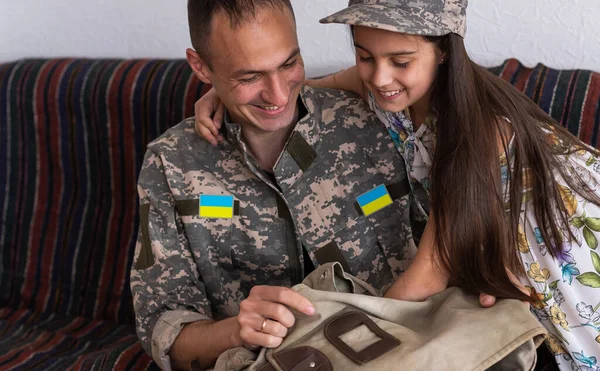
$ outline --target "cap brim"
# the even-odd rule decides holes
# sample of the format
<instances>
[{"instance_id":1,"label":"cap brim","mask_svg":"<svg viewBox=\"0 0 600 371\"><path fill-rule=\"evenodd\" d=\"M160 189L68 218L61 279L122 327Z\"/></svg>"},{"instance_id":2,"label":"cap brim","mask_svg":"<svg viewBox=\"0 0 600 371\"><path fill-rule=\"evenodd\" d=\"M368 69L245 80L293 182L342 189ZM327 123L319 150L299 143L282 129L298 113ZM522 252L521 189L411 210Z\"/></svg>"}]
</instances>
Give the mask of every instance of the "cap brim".
<instances>
[{"instance_id":1,"label":"cap brim","mask_svg":"<svg viewBox=\"0 0 600 371\"><path fill-rule=\"evenodd\" d=\"M438 23L434 23L408 11L383 5L369 4L356 4L342 10L320 20L319 22L323 24L332 23L346 24L381 29L395 32L418 35L435 36L441 36L452 32Z\"/></svg>"}]
</instances>

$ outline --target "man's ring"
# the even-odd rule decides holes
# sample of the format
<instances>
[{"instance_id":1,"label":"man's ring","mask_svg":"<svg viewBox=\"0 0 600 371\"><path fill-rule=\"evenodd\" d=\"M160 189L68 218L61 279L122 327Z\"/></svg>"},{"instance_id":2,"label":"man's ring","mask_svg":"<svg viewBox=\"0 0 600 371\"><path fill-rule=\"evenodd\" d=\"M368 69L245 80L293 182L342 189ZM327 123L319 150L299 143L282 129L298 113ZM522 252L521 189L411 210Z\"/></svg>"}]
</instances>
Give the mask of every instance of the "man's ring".
<instances>
[{"instance_id":1,"label":"man's ring","mask_svg":"<svg viewBox=\"0 0 600 371\"><path fill-rule=\"evenodd\" d=\"M266 327L268 319L264 319L261 326L260 332L263 333L264 333L264 331Z\"/></svg>"}]
</instances>

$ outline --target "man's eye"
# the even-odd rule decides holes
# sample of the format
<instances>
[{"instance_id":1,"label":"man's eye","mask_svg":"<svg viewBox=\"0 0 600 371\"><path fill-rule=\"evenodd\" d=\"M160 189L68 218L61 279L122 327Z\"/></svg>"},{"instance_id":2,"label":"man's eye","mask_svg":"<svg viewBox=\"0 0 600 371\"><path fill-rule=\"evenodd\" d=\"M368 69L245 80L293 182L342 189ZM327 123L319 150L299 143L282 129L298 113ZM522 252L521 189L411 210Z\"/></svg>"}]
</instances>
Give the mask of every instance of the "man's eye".
<instances>
[{"instance_id":1,"label":"man's eye","mask_svg":"<svg viewBox=\"0 0 600 371\"><path fill-rule=\"evenodd\" d=\"M296 66L297 60L295 60L291 62L283 65L283 68L290 68L294 66L295 64Z\"/></svg>"},{"instance_id":2,"label":"man's eye","mask_svg":"<svg viewBox=\"0 0 600 371\"><path fill-rule=\"evenodd\" d=\"M393 62L394 66L400 68L404 68L408 67L409 63L408 62L404 63Z\"/></svg>"},{"instance_id":3,"label":"man's eye","mask_svg":"<svg viewBox=\"0 0 600 371\"><path fill-rule=\"evenodd\" d=\"M247 79L239 79L240 82L246 84L252 83L257 81L260 77L259 75L256 75L252 77Z\"/></svg>"},{"instance_id":4,"label":"man's eye","mask_svg":"<svg viewBox=\"0 0 600 371\"><path fill-rule=\"evenodd\" d=\"M370 62L374 59L371 57L359 57L359 60L362 62Z\"/></svg>"}]
</instances>

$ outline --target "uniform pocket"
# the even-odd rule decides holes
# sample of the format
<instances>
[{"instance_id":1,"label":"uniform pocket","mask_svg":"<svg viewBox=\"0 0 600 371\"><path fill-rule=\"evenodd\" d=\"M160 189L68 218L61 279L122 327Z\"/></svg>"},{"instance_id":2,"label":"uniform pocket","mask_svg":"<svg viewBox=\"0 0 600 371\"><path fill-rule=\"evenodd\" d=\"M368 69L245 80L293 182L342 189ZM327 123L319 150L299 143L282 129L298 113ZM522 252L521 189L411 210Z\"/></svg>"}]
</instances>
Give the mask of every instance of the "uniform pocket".
<instances>
[{"instance_id":1,"label":"uniform pocket","mask_svg":"<svg viewBox=\"0 0 600 371\"><path fill-rule=\"evenodd\" d=\"M379 246L386 258L395 279L400 274L409 266L416 254L417 248L413 236L413 229L410 218L410 196L406 195L399 198L396 198L392 204L367 217L368 222L373 231L376 236Z\"/></svg>"},{"instance_id":2,"label":"uniform pocket","mask_svg":"<svg viewBox=\"0 0 600 371\"><path fill-rule=\"evenodd\" d=\"M251 288L256 285L268 285L291 286L290 261L287 250L290 243L290 231L285 220L277 217L251 217L235 215L231 218L214 219L210 218L203 218L197 215L180 215L194 258L212 305L214 315L218 318L237 315L239 311L239 303L248 296Z\"/></svg>"},{"instance_id":3,"label":"uniform pocket","mask_svg":"<svg viewBox=\"0 0 600 371\"><path fill-rule=\"evenodd\" d=\"M374 228L366 217L360 216L347 223L346 227L335 234L333 240L322 248L317 251L317 255L322 255L327 254L333 256L336 249L344 260L341 262L347 270L358 278L368 283L377 289L379 289L392 282L393 276L383 249ZM341 259L329 259L332 261ZM323 264L321 260L318 261Z\"/></svg>"},{"instance_id":4,"label":"uniform pocket","mask_svg":"<svg viewBox=\"0 0 600 371\"><path fill-rule=\"evenodd\" d=\"M385 191L380 187L375 187L360 194L355 204L355 216L340 229L335 232L331 241L321 246L315 253L320 264L332 261L340 261L352 274L378 288L386 289L410 263L416 251L410 223L410 204L407 189L402 183L389 185L384 187ZM367 216L363 215L365 211L372 212ZM377 204L384 206L378 210Z\"/></svg>"},{"instance_id":5,"label":"uniform pocket","mask_svg":"<svg viewBox=\"0 0 600 371\"><path fill-rule=\"evenodd\" d=\"M291 286L291 269L289 253L289 248L296 248L295 237L286 220L278 217L259 217L253 218L243 216L232 219L230 251L233 269L238 272L241 279L242 290L246 295L253 285L266 285Z\"/></svg>"},{"instance_id":6,"label":"uniform pocket","mask_svg":"<svg viewBox=\"0 0 600 371\"><path fill-rule=\"evenodd\" d=\"M204 218L196 214L192 216L188 215L181 215L187 237L192 251L200 267L210 263L213 267L218 266L223 270L227 272L233 272L232 260L230 250L232 236L233 218L224 218L220 219Z\"/></svg>"}]
</instances>

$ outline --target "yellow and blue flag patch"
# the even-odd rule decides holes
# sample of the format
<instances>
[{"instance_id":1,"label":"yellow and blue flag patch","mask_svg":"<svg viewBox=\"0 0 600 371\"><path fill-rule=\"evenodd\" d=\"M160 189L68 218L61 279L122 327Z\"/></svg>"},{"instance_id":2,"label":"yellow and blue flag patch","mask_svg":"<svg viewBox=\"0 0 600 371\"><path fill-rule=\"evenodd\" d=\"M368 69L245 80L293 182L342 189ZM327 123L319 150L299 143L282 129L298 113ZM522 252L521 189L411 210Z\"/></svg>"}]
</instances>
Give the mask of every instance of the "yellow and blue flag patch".
<instances>
[{"instance_id":1,"label":"yellow and blue flag patch","mask_svg":"<svg viewBox=\"0 0 600 371\"><path fill-rule=\"evenodd\" d=\"M368 216L392 204L393 202L391 197L385 185L381 185L357 197L357 202L364 215Z\"/></svg>"},{"instance_id":2,"label":"yellow and blue flag patch","mask_svg":"<svg viewBox=\"0 0 600 371\"><path fill-rule=\"evenodd\" d=\"M199 202L199 216L204 218L225 219L232 219L234 212L234 197L225 195L201 195Z\"/></svg>"}]
</instances>

